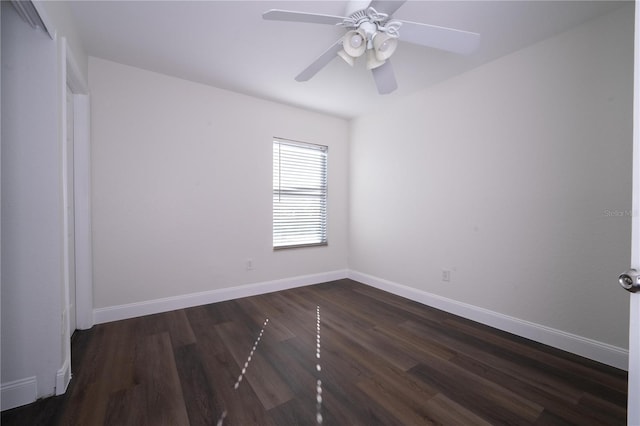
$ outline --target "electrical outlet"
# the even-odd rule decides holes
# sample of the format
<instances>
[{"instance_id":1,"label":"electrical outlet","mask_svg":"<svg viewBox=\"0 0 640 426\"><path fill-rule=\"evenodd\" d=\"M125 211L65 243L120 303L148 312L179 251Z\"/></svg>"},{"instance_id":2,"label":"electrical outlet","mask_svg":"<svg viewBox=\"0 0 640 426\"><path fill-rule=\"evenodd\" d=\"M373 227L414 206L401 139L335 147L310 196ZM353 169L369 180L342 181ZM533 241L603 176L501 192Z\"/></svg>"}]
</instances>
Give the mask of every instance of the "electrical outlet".
<instances>
[{"instance_id":1,"label":"electrical outlet","mask_svg":"<svg viewBox=\"0 0 640 426\"><path fill-rule=\"evenodd\" d=\"M253 259L249 258L246 261L245 266L247 271L253 270Z\"/></svg>"},{"instance_id":2,"label":"electrical outlet","mask_svg":"<svg viewBox=\"0 0 640 426\"><path fill-rule=\"evenodd\" d=\"M442 282L450 282L451 278L451 272L452 271L443 269L441 272L441 278Z\"/></svg>"}]
</instances>

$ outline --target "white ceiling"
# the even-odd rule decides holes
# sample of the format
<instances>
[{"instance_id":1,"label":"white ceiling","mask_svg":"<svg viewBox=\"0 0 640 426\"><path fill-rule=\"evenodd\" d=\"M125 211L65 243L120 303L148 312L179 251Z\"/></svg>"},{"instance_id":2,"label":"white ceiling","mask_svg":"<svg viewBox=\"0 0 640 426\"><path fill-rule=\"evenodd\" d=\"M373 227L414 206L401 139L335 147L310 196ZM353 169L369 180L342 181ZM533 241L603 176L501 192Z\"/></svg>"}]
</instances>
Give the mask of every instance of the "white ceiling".
<instances>
[{"instance_id":1,"label":"white ceiling","mask_svg":"<svg viewBox=\"0 0 640 426\"><path fill-rule=\"evenodd\" d=\"M250 95L347 118L355 117L394 99L406 95L537 42L621 6L623 2L605 1L408 1L395 13L394 18L477 32L481 34L480 48L471 56L462 56L401 42L392 59L399 89L389 95L379 95L370 73L364 67L362 58L352 69L338 57L308 82L298 83L293 78L339 38L346 30L328 25L267 21L262 20L262 12L273 8L339 15L344 15L346 1L265 1L73 1L69 3L85 48L89 55Z\"/></svg>"}]
</instances>

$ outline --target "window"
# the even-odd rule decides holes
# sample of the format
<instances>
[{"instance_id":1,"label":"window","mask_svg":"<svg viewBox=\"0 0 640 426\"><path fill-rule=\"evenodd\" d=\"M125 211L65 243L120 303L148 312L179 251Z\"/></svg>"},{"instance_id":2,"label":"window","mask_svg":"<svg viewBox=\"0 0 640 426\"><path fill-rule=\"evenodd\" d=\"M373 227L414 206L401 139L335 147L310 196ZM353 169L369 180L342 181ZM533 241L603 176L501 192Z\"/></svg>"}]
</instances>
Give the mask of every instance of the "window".
<instances>
[{"instance_id":1,"label":"window","mask_svg":"<svg viewBox=\"0 0 640 426\"><path fill-rule=\"evenodd\" d=\"M327 244L326 220L327 214L327 147L323 146L277 139L273 143L273 249Z\"/></svg>"}]
</instances>

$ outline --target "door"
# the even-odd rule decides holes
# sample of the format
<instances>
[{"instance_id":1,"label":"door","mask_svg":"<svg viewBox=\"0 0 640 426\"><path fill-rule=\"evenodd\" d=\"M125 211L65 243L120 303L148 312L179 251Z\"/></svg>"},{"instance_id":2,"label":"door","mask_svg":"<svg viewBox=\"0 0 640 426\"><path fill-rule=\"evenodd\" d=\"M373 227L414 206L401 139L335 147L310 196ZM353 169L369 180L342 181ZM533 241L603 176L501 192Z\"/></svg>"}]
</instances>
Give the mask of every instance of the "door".
<instances>
[{"instance_id":1,"label":"door","mask_svg":"<svg viewBox=\"0 0 640 426\"><path fill-rule=\"evenodd\" d=\"M631 267L640 271L640 117L640 0L635 1L635 29L634 90L633 171L632 224L632 234ZM640 292L630 294L629 355L628 420L628 425L639 426L640 422Z\"/></svg>"},{"instance_id":2,"label":"door","mask_svg":"<svg viewBox=\"0 0 640 426\"><path fill-rule=\"evenodd\" d=\"M68 226L67 232L68 246L69 296L69 338L77 328L76 313L76 276L75 272L76 268L75 261L75 215L74 184L75 180L74 167L74 102L73 94L67 85L66 99L67 119L67 137L66 150L65 154L67 159L66 166L67 182L66 180L67 191L66 210Z\"/></svg>"}]
</instances>

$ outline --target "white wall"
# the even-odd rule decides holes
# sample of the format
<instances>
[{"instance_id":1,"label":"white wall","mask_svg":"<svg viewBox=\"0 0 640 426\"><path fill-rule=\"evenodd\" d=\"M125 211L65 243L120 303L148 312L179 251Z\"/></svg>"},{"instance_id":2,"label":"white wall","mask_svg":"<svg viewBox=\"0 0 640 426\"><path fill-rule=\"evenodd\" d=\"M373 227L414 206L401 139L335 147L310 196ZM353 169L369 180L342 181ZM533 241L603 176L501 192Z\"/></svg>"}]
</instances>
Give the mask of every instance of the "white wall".
<instances>
[{"instance_id":1,"label":"white wall","mask_svg":"<svg viewBox=\"0 0 640 426\"><path fill-rule=\"evenodd\" d=\"M621 348L627 348L628 295L617 287L617 275L629 266L630 239L633 43L633 3L615 12L397 102L353 122L351 133L350 170L350 268L363 274L424 292ZM441 269L452 269L451 283L441 282Z\"/></svg>"},{"instance_id":2,"label":"white wall","mask_svg":"<svg viewBox=\"0 0 640 426\"><path fill-rule=\"evenodd\" d=\"M58 109L59 104L57 46L45 33L30 27L20 19L10 3L2 1L2 165L1 169L2 211L2 319L1 324L2 346L2 366L1 373L3 409L55 393L56 371L61 367L62 260L61 243L62 230L60 184L60 148L58 138Z\"/></svg>"},{"instance_id":3,"label":"white wall","mask_svg":"<svg viewBox=\"0 0 640 426\"><path fill-rule=\"evenodd\" d=\"M94 307L105 308L294 277L343 270L347 267L347 204L348 122L342 120L90 57L89 62L92 120L93 211ZM329 145L328 246L273 252L272 247L272 140L273 136ZM253 259L254 270L246 271L246 259Z\"/></svg>"}]
</instances>

